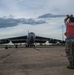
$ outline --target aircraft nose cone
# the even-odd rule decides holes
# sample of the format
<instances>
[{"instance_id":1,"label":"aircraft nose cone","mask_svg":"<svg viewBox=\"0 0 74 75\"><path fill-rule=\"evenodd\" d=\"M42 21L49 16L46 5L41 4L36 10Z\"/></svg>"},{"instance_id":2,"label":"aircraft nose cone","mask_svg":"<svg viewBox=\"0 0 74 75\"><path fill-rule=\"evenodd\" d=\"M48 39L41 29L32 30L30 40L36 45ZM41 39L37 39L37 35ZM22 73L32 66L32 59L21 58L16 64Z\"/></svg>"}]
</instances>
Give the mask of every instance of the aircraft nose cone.
<instances>
[{"instance_id":1,"label":"aircraft nose cone","mask_svg":"<svg viewBox=\"0 0 74 75\"><path fill-rule=\"evenodd\" d=\"M33 40L33 36L31 36L31 40Z\"/></svg>"},{"instance_id":2,"label":"aircraft nose cone","mask_svg":"<svg viewBox=\"0 0 74 75\"><path fill-rule=\"evenodd\" d=\"M31 36L30 43L34 43L34 39L33 36Z\"/></svg>"}]
</instances>

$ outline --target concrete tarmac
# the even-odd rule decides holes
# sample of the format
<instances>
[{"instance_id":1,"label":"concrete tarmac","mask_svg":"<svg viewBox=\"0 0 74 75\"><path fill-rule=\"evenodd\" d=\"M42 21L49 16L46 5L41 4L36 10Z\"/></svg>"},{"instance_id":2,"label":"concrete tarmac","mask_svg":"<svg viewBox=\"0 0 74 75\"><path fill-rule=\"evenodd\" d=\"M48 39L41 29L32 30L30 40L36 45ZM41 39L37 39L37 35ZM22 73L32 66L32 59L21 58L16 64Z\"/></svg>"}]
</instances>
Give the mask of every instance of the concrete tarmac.
<instances>
[{"instance_id":1,"label":"concrete tarmac","mask_svg":"<svg viewBox=\"0 0 74 75\"><path fill-rule=\"evenodd\" d=\"M65 47L61 47L51 46L52 47L44 48L45 47L41 48L43 47L39 48L16 48L18 49L14 48L4 49L5 48L0 48L0 75L74 75L74 70L70 69L68 69L65 67L69 64L65 53Z\"/></svg>"}]
</instances>

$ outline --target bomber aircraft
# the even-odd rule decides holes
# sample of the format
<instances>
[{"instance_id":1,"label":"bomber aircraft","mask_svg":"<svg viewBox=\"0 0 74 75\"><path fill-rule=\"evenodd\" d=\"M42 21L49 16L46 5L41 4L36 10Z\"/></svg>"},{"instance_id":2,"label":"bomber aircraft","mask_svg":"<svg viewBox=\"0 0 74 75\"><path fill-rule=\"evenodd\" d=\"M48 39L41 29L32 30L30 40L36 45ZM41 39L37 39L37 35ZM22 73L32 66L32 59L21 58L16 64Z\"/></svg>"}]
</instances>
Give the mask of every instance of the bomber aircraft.
<instances>
[{"instance_id":1,"label":"bomber aircraft","mask_svg":"<svg viewBox=\"0 0 74 75\"><path fill-rule=\"evenodd\" d=\"M18 43L26 43L26 47L32 47L30 46L35 47L35 43L46 43L44 42L49 41L49 43L57 43L58 42L62 44L66 42L63 40L61 40L50 38L38 36L35 35L35 33L31 32L29 33L28 34L28 35L16 37L9 38L3 39L0 40L0 44L10 43L9 42L11 41L13 44ZM15 47L17 48L17 44Z\"/></svg>"}]
</instances>

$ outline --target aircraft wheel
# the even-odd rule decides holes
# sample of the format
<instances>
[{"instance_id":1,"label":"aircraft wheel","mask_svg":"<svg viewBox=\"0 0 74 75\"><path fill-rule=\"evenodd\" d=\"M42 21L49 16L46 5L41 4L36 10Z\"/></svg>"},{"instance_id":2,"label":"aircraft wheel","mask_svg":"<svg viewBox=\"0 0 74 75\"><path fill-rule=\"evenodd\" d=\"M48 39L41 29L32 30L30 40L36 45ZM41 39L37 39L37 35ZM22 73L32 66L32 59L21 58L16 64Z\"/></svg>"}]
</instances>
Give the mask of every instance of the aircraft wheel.
<instances>
[{"instance_id":1,"label":"aircraft wheel","mask_svg":"<svg viewBox=\"0 0 74 75\"><path fill-rule=\"evenodd\" d=\"M6 44L5 49L8 49L8 46Z\"/></svg>"},{"instance_id":2,"label":"aircraft wheel","mask_svg":"<svg viewBox=\"0 0 74 75\"><path fill-rule=\"evenodd\" d=\"M32 46L35 47L35 46L36 45Z\"/></svg>"},{"instance_id":3,"label":"aircraft wheel","mask_svg":"<svg viewBox=\"0 0 74 75\"><path fill-rule=\"evenodd\" d=\"M18 48L18 45L15 45L15 48Z\"/></svg>"}]
</instances>

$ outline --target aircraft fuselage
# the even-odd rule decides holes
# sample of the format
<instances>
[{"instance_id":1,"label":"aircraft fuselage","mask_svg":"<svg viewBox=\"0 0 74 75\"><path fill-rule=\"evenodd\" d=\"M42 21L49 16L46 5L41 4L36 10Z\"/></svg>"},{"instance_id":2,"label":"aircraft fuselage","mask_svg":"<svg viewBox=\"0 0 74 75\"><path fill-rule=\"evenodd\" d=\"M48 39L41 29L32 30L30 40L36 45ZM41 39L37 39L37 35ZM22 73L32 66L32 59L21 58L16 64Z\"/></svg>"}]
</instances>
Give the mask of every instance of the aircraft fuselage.
<instances>
[{"instance_id":1,"label":"aircraft fuselage","mask_svg":"<svg viewBox=\"0 0 74 75\"><path fill-rule=\"evenodd\" d=\"M36 35L32 32L28 34L27 39L27 47L34 46L36 36L34 36Z\"/></svg>"}]
</instances>

